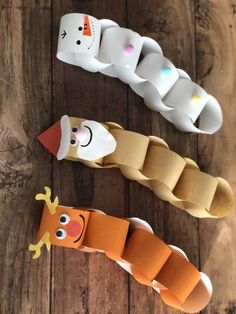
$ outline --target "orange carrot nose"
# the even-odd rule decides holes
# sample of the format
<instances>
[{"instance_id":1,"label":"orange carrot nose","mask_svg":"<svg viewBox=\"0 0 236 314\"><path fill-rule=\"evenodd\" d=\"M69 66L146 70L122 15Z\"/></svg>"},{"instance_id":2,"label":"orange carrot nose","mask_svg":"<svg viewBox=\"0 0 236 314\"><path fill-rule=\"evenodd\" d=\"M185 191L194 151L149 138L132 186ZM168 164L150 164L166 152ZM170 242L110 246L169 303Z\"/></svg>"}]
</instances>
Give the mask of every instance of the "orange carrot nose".
<instances>
[{"instance_id":1,"label":"orange carrot nose","mask_svg":"<svg viewBox=\"0 0 236 314\"><path fill-rule=\"evenodd\" d=\"M65 228L68 235L72 237L76 237L77 236L81 233L82 229L82 228L79 222L75 221L70 221L66 227L67 228Z\"/></svg>"},{"instance_id":2,"label":"orange carrot nose","mask_svg":"<svg viewBox=\"0 0 236 314\"><path fill-rule=\"evenodd\" d=\"M84 17L84 22L83 35L86 36L91 36L91 29L90 25L89 18L86 14Z\"/></svg>"}]
</instances>

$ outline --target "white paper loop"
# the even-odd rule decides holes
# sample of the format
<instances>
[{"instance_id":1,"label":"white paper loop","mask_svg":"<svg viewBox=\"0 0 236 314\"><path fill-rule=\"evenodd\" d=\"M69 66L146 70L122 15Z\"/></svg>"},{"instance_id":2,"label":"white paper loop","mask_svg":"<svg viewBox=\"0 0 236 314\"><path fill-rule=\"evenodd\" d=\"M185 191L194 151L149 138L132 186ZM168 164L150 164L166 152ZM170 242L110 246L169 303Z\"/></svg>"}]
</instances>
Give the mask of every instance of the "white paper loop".
<instances>
[{"instance_id":1,"label":"white paper loop","mask_svg":"<svg viewBox=\"0 0 236 314\"><path fill-rule=\"evenodd\" d=\"M101 71L103 73L115 77L119 77L119 68L123 68L127 69L127 79L130 71L131 74L135 71L139 58L142 49L143 41L142 37L138 34L128 29L117 27L109 27L103 32L98 59L103 63L108 63L112 64L116 66L116 71L113 70L112 74L106 71L106 68Z\"/></svg>"},{"instance_id":2,"label":"white paper loop","mask_svg":"<svg viewBox=\"0 0 236 314\"><path fill-rule=\"evenodd\" d=\"M100 72L112 77L116 77L128 84L139 96L143 97L146 105L152 110L157 111L180 130L187 132L202 133L212 134L218 130L222 124L222 112L219 104L215 98L207 94L202 87L191 81L187 73L180 69L177 69L168 59L163 56L162 49L156 41L148 37L142 37L137 33L129 29L119 27L114 21L105 19L100 20L88 15L76 13L72 13L62 17L60 26L58 44L57 58L67 63L79 66L88 71L93 72Z\"/></svg>"}]
</instances>

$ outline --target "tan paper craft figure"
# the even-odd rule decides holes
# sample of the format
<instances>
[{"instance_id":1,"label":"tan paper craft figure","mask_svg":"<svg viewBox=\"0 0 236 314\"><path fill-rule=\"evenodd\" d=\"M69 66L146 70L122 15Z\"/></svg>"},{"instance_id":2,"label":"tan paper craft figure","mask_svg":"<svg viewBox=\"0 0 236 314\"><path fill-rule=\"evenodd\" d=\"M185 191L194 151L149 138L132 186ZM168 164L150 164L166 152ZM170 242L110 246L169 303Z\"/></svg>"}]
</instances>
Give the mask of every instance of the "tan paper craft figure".
<instances>
[{"instance_id":1,"label":"tan paper craft figure","mask_svg":"<svg viewBox=\"0 0 236 314\"><path fill-rule=\"evenodd\" d=\"M35 259L39 257L41 253L41 247L45 244L48 250L54 245L72 248L88 252L103 252L106 256L115 261L123 268L131 274L139 283L152 287L158 292L165 303L175 308L191 313L197 312L203 309L209 303L212 293L212 288L211 283L207 275L199 271L191 264L182 250L174 246L168 246L155 235L148 223L138 218L122 219L106 215L103 212L92 209L76 208L58 205L58 197L52 202L50 197L51 193L50 188L45 187L46 193L36 195L37 200L44 200L45 204L38 234L38 244L29 244L29 250L35 252L33 258Z\"/></svg>"},{"instance_id":2,"label":"tan paper craft figure","mask_svg":"<svg viewBox=\"0 0 236 314\"><path fill-rule=\"evenodd\" d=\"M197 164L192 160L188 158L184 158L169 149L168 145L160 138L153 136L147 136L125 130L120 125L110 122L102 124L94 121L71 117L64 115L61 119L40 135L39 134L38 139L50 152L56 156L58 160L65 159L79 161L90 167L101 168L118 167L124 176L129 179L137 181L150 189L160 198L187 212L193 216L201 218L219 218L227 215L233 203L233 195L232 190L228 182L222 178L212 176L199 170Z\"/></svg>"}]
</instances>

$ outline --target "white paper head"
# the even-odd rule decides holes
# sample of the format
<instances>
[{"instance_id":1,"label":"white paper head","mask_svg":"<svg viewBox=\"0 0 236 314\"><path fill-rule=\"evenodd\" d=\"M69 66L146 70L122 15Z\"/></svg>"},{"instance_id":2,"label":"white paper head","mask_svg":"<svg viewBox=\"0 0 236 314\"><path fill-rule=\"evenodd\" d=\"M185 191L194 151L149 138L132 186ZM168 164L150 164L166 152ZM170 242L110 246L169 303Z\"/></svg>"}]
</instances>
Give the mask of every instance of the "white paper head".
<instances>
[{"instance_id":1,"label":"white paper head","mask_svg":"<svg viewBox=\"0 0 236 314\"><path fill-rule=\"evenodd\" d=\"M58 42L57 58L68 63L77 65L76 59L79 58L79 54L84 55L96 56L98 53L100 41L101 26L99 21L95 18L91 16L83 14L75 13L64 15L61 19Z\"/></svg>"}]
</instances>

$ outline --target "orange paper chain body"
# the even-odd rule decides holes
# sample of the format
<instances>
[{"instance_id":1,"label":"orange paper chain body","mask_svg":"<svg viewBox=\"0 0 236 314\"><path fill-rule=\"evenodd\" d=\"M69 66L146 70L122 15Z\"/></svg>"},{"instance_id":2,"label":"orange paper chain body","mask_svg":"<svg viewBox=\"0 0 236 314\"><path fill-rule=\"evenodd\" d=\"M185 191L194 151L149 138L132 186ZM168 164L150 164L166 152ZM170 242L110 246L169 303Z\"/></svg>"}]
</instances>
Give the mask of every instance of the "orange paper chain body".
<instances>
[{"instance_id":1,"label":"orange paper chain body","mask_svg":"<svg viewBox=\"0 0 236 314\"><path fill-rule=\"evenodd\" d=\"M30 244L29 249L36 252L34 258L40 257L41 247L44 243L50 249L51 244L59 246L67 247L89 252L104 252L106 256L115 261L135 278L140 283L152 287L158 292L165 303L173 307L189 312L195 312L200 310L207 305L211 297L212 289L210 281L204 273L200 273L188 260L184 252L176 247L167 245L156 236L149 225L141 219L135 218L131 218L126 220L106 215L100 211L60 206L55 207L55 202L50 202L50 189L46 188L46 194L38 194L36 199L44 199L46 203L44 209L38 235L38 243L35 245Z\"/></svg>"},{"instance_id":2,"label":"orange paper chain body","mask_svg":"<svg viewBox=\"0 0 236 314\"><path fill-rule=\"evenodd\" d=\"M79 161L90 167L101 168L118 167L124 176L131 180L135 180L149 188L160 198L186 211L193 216L201 218L218 218L226 215L232 206L233 201L232 190L228 182L220 177L214 177L199 170L198 165L192 160L188 158L184 158L169 149L168 145L160 138L152 136L147 136L125 130L117 124L111 122L102 124L94 121L90 121L78 118L64 116L57 122L38 137L41 143L52 153L59 159L66 159ZM92 159L93 155L97 158Z\"/></svg>"}]
</instances>

